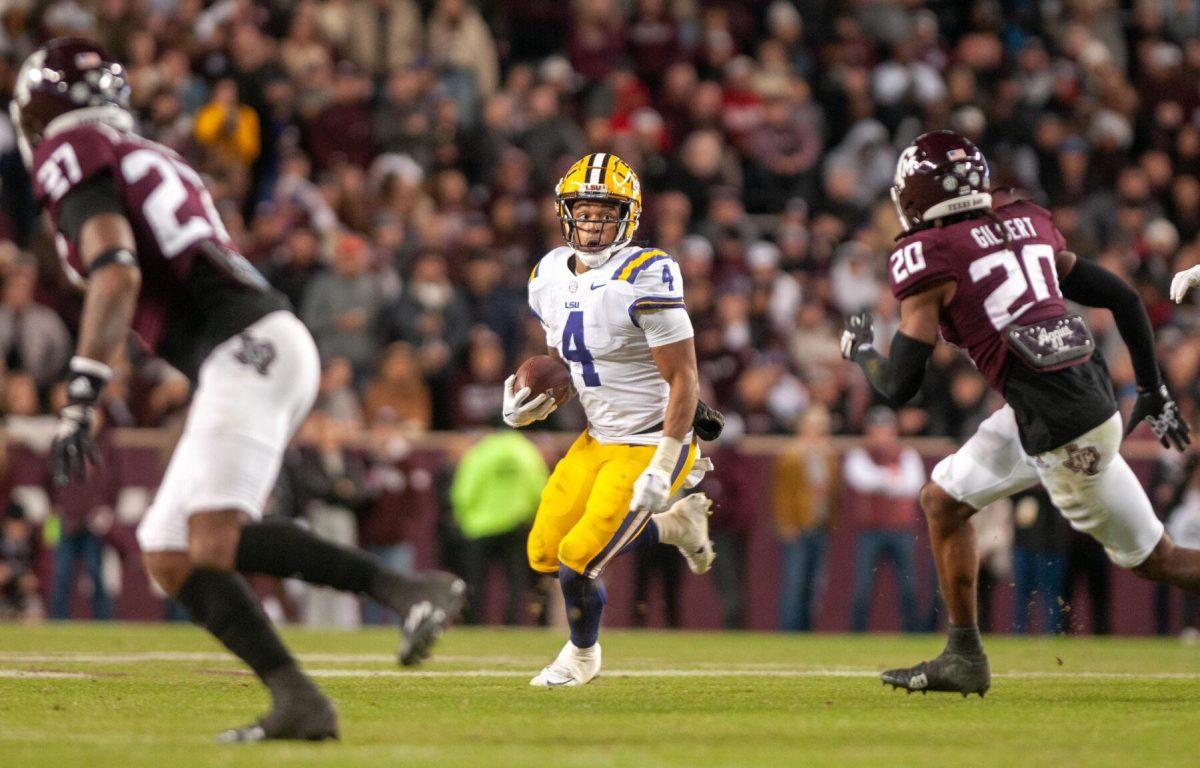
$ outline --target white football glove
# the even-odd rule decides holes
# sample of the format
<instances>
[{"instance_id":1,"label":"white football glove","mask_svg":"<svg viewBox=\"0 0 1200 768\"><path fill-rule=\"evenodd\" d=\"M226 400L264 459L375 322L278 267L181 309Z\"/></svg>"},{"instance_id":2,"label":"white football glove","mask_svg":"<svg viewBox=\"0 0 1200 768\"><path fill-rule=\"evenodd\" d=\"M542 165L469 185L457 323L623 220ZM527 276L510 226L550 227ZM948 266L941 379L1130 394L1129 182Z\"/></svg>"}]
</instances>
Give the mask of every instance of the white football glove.
<instances>
[{"instance_id":1,"label":"white football glove","mask_svg":"<svg viewBox=\"0 0 1200 768\"><path fill-rule=\"evenodd\" d=\"M663 437L654 455L646 468L634 482L630 510L648 510L653 514L665 510L671 493L671 473L678 462L681 452L687 449L680 441L669 437Z\"/></svg>"},{"instance_id":2,"label":"white football glove","mask_svg":"<svg viewBox=\"0 0 1200 768\"><path fill-rule=\"evenodd\" d=\"M502 417L505 423L511 427L518 428L546 418L555 410L557 406L554 400L546 393L542 393L535 397L529 399L531 392L530 387L524 387L518 391L514 391L516 375L509 375L504 384L503 410Z\"/></svg>"},{"instance_id":3,"label":"white football glove","mask_svg":"<svg viewBox=\"0 0 1200 768\"><path fill-rule=\"evenodd\" d=\"M1189 289L1193 288L1200 285L1200 265L1181 271L1174 276L1171 284L1170 293L1171 299L1177 303L1182 303Z\"/></svg>"},{"instance_id":4,"label":"white football glove","mask_svg":"<svg viewBox=\"0 0 1200 768\"><path fill-rule=\"evenodd\" d=\"M653 468L647 468L637 479L633 486L633 495L630 507L632 511L649 509L652 514L665 510L670 494L670 479L669 475Z\"/></svg>"}]
</instances>

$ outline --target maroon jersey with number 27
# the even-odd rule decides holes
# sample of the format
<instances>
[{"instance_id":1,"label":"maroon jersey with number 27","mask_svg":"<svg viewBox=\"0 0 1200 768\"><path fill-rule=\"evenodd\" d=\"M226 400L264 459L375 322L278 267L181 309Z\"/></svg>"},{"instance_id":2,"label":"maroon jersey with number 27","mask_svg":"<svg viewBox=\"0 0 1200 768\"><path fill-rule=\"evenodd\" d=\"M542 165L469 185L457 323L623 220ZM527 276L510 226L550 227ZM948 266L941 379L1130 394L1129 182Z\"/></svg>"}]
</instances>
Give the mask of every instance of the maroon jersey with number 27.
<instances>
[{"instance_id":1,"label":"maroon jersey with number 27","mask_svg":"<svg viewBox=\"0 0 1200 768\"><path fill-rule=\"evenodd\" d=\"M36 145L33 168L35 195L58 227L62 202L73 189L109 175L135 237L138 264L143 280L132 328L152 348L189 373L209 348L246 326L239 309L258 315L275 305L263 303L271 290L258 272L236 251L200 175L175 152L159 144L100 123L86 123L54 134ZM59 232L56 240L68 277L82 287L84 270L75 245Z\"/></svg>"},{"instance_id":2,"label":"maroon jersey with number 27","mask_svg":"<svg viewBox=\"0 0 1200 768\"><path fill-rule=\"evenodd\" d=\"M964 349L992 387L1002 393L1010 365L1014 361L1000 333L1011 324L1025 325L1067 314L1059 286L1055 263L1055 253L1065 249L1065 240L1052 221L1048 211L1026 200L995 209L1009 236L1008 244L992 218L982 216L917 231L904 238L889 258L888 271L893 294L901 300L947 280L956 283L955 295L941 317L941 332L943 339Z\"/></svg>"}]
</instances>

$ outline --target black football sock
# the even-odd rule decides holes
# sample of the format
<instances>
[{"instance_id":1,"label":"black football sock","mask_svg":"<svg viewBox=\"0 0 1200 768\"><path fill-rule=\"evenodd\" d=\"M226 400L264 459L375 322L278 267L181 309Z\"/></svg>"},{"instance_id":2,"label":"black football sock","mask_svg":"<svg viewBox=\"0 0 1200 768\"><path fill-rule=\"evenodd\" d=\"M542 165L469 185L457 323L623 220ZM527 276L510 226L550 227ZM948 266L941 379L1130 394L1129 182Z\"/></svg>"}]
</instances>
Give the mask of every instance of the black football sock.
<instances>
[{"instance_id":1,"label":"black football sock","mask_svg":"<svg viewBox=\"0 0 1200 768\"><path fill-rule=\"evenodd\" d=\"M973 625L968 627L962 627L948 626L948 640L946 648L948 652L970 657L980 656L984 653L979 630L977 626Z\"/></svg>"},{"instance_id":2,"label":"black football sock","mask_svg":"<svg viewBox=\"0 0 1200 768\"><path fill-rule=\"evenodd\" d=\"M236 569L241 572L262 574L285 578L296 578L312 584L330 587L341 591L364 594L385 603L407 581L405 577L382 565L378 559L367 553L327 541L289 520L276 519L255 522L242 527L236 557Z\"/></svg>"},{"instance_id":3,"label":"black football sock","mask_svg":"<svg viewBox=\"0 0 1200 768\"><path fill-rule=\"evenodd\" d=\"M278 688L299 677L304 678L295 661L280 639L246 580L240 574L196 567L181 586L177 599L186 608L194 622L204 627L234 654L241 659L276 693Z\"/></svg>"}]
</instances>

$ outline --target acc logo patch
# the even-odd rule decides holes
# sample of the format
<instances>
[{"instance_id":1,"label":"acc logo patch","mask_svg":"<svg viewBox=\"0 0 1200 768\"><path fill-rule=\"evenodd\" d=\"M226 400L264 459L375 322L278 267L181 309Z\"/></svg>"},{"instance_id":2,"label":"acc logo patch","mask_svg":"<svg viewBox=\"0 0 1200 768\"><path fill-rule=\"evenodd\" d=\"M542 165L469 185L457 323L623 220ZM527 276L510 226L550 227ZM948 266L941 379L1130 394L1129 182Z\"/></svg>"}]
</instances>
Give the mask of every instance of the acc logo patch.
<instances>
[{"instance_id":1,"label":"acc logo patch","mask_svg":"<svg viewBox=\"0 0 1200 768\"><path fill-rule=\"evenodd\" d=\"M1088 446L1081 448L1074 443L1066 445L1068 457L1063 466L1072 471L1081 473L1091 476L1098 474L1101 456L1099 451L1094 446Z\"/></svg>"}]
</instances>

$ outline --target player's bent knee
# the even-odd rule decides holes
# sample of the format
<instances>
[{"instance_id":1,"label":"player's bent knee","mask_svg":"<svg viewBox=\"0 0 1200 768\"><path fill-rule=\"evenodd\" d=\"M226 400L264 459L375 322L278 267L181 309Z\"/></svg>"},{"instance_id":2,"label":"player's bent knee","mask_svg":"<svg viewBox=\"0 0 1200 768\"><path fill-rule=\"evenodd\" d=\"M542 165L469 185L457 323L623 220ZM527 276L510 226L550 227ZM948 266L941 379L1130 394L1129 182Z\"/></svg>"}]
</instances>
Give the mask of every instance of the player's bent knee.
<instances>
[{"instance_id":1,"label":"player's bent knee","mask_svg":"<svg viewBox=\"0 0 1200 768\"><path fill-rule=\"evenodd\" d=\"M976 511L968 505L954 498L944 489L936 483L931 481L926 483L921 489L919 497L920 505L927 517L942 523L956 522L968 519Z\"/></svg>"},{"instance_id":2,"label":"player's bent knee","mask_svg":"<svg viewBox=\"0 0 1200 768\"><path fill-rule=\"evenodd\" d=\"M147 552L143 554L143 563L148 574L159 587L168 595L172 597L177 596L192 567L189 555L184 552L165 551L161 552Z\"/></svg>"},{"instance_id":3,"label":"player's bent knee","mask_svg":"<svg viewBox=\"0 0 1200 768\"><path fill-rule=\"evenodd\" d=\"M590 541L591 537L587 537L576 534L568 534L559 544L556 561L576 571L581 573L586 569L588 564L597 554L594 542Z\"/></svg>"},{"instance_id":4,"label":"player's bent knee","mask_svg":"<svg viewBox=\"0 0 1200 768\"><path fill-rule=\"evenodd\" d=\"M188 554L193 566L222 570L231 570L235 567L237 549L240 532L240 513L232 510L196 513L189 520L188 543Z\"/></svg>"},{"instance_id":5,"label":"player's bent knee","mask_svg":"<svg viewBox=\"0 0 1200 768\"><path fill-rule=\"evenodd\" d=\"M540 573L556 573L558 568L558 562L554 552L548 550L542 537L536 536L536 532L531 534L527 542L526 550L528 563L531 569Z\"/></svg>"},{"instance_id":6,"label":"player's bent knee","mask_svg":"<svg viewBox=\"0 0 1200 768\"><path fill-rule=\"evenodd\" d=\"M1170 564L1175 546L1165 534L1146 559L1141 563L1130 569L1134 574L1144 579L1154 581L1162 581L1167 579L1170 574Z\"/></svg>"}]
</instances>

